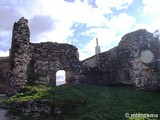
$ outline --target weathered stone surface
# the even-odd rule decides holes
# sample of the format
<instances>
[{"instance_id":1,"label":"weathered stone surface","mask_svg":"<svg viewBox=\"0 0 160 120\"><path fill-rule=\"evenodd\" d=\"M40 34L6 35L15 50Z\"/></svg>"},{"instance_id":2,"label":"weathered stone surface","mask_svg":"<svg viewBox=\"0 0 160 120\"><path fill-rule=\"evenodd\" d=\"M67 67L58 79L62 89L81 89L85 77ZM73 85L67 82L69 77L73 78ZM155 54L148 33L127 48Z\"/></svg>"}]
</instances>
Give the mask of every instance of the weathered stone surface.
<instances>
[{"instance_id":1,"label":"weathered stone surface","mask_svg":"<svg viewBox=\"0 0 160 120\"><path fill-rule=\"evenodd\" d=\"M18 92L22 88L25 86L28 80L33 80L37 81L50 82L54 84L56 83L56 72L59 70L65 70L66 74L66 85L73 85L78 83L80 76L81 67L82 65L79 59L78 49L74 46L69 44L62 44L49 42L41 43L30 43L30 31L28 25L28 20L22 17L19 21L14 23L12 39L12 42L10 54L10 69L9 84L10 86L8 91L8 95L10 96Z\"/></svg>"},{"instance_id":2,"label":"weathered stone surface","mask_svg":"<svg viewBox=\"0 0 160 120\"><path fill-rule=\"evenodd\" d=\"M124 47L124 42L126 42L127 46L126 48L131 51L130 55L130 59L131 69L130 67L132 77L131 78L131 79L134 83L135 86L140 89L148 89L152 90L159 89L160 87L160 76L159 78L160 71L157 70L157 60L160 56L159 50L160 46L159 40L153 37L153 34L150 33L145 30L138 30L140 31L133 32L129 34L124 36L119 44L119 46Z\"/></svg>"},{"instance_id":3,"label":"weathered stone surface","mask_svg":"<svg viewBox=\"0 0 160 120\"><path fill-rule=\"evenodd\" d=\"M66 82L68 85L71 84L77 84L80 76L79 75L81 68L81 63L79 60L77 49L77 48L71 45L67 44L63 44L48 42L44 43L32 44L32 57L29 68L30 68L30 72L29 75L30 79L36 79L33 77L37 77L35 78L40 81L56 83L56 75L55 75L58 70L65 70L66 74Z\"/></svg>"},{"instance_id":4,"label":"weathered stone surface","mask_svg":"<svg viewBox=\"0 0 160 120\"><path fill-rule=\"evenodd\" d=\"M8 95L12 95L18 91L25 86L28 78L27 74L28 66L29 63L31 58L30 49L30 33L28 25L28 20L22 17L19 21L14 23L13 29L12 42L11 48L10 65L10 75L9 82L10 87L8 91Z\"/></svg>"},{"instance_id":5,"label":"weathered stone surface","mask_svg":"<svg viewBox=\"0 0 160 120\"><path fill-rule=\"evenodd\" d=\"M98 71L102 73L101 76L102 76L100 80L98 78L96 84L96 85L101 84L99 85L120 84L124 84L135 85L137 88L142 89L146 89L153 90L160 89L160 72L157 68L157 59L160 58L160 51L159 53L160 45L158 38L154 38L152 33L150 33L143 29L141 29L134 32L129 33L123 36L118 46L108 51L101 53L97 56L97 55L90 59L94 60L98 60L94 62L99 70ZM87 82L90 81L90 83L96 83L92 81L89 77L85 77L87 78L81 82L85 83L89 83ZM86 60L82 61L84 66L86 66L89 61L87 58ZM97 76L99 75L93 72L86 76ZM88 66L93 69L95 65L91 66ZM96 58L94 57L98 57L98 59ZM86 70L84 70L85 74Z\"/></svg>"},{"instance_id":6,"label":"weathered stone surface","mask_svg":"<svg viewBox=\"0 0 160 120\"><path fill-rule=\"evenodd\" d=\"M80 82L82 83L80 84L90 84L99 85L103 86L107 84L105 82L104 84L103 75L103 71L101 71L98 67L90 68L92 67L83 66L83 70L81 74L81 78L82 77Z\"/></svg>"},{"instance_id":7,"label":"weathered stone surface","mask_svg":"<svg viewBox=\"0 0 160 120\"><path fill-rule=\"evenodd\" d=\"M59 107L57 107L52 104L51 103L49 100L36 100L32 101L21 101L23 102L18 101L14 101L10 103L3 105L3 108L8 109L12 111L12 110L16 112L23 112L21 113L27 116L37 117L41 115L39 114L51 114L49 115L53 114L51 115L61 114L62 112Z\"/></svg>"},{"instance_id":8,"label":"weathered stone surface","mask_svg":"<svg viewBox=\"0 0 160 120\"><path fill-rule=\"evenodd\" d=\"M10 59L10 63L3 61L0 57L0 63L4 62L4 65L0 65L0 77L6 80L9 72L9 83L10 87L8 91L8 95L12 95L16 93L25 86L28 80L42 81L47 82L56 83L56 72L59 70L65 70L66 74L66 84L71 85L76 84L80 82L83 83L99 85L120 84L135 85L137 88L154 90L160 88L160 44L158 39L153 37L153 34L146 31L147 30L141 29L123 36L118 46L113 48L108 51L98 54L87 59L81 62L79 61L79 57L77 49L75 46L68 44L62 44L49 42L41 43L30 43L30 33L28 25L28 20L22 17L19 21L14 23L12 40L12 44L9 58L7 58L8 62ZM8 70L9 67L6 66L10 66L10 70ZM4 66L6 69L3 69Z\"/></svg>"},{"instance_id":9,"label":"weathered stone surface","mask_svg":"<svg viewBox=\"0 0 160 120\"><path fill-rule=\"evenodd\" d=\"M8 79L10 71L10 66L9 61L10 61L9 57L0 57L0 93L6 93L6 92L8 85Z\"/></svg>"}]
</instances>

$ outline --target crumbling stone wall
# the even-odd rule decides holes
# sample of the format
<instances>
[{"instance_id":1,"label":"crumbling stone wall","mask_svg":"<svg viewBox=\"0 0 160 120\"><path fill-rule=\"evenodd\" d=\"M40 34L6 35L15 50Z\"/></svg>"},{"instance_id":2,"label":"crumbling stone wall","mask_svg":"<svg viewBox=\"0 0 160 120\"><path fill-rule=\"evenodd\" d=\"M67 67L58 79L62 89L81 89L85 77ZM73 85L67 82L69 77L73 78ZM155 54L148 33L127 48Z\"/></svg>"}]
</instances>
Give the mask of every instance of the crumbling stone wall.
<instances>
[{"instance_id":1,"label":"crumbling stone wall","mask_svg":"<svg viewBox=\"0 0 160 120\"><path fill-rule=\"evenodd\" d=\"M0 57L0 83L7 83L8 81L8 77L10 69L8 68L10 68L9 61L9 57Z\"/></svg>"},{"instance_id":2,"label":"crumbling stone wall","mask_svg":"<svg viewBox=\"0 0 160 120\"><path fill-rule=\"evenodd\" d=\"M8 89L8 79L10 70L9 57L0 57L0 93L6 93L7 87Z\"/></svg>"},{"instance_id":3,"label":"crumbling stone wall","mask_svg":"<svg viewBox=\"0 0 160 120\"><path fill-rule=\"evenodd\" d=\"M11 51L10 56L10 70L9 83L10 87L8 91L8 95L12 95L16 93L23 88L26 84L28 80L33 80L37 81L50 82L54 84L56 83L56 72L59 70L65 70L66 74L66 84L69 85L77 84L80 78L81 66L82 66L80 61L79 60L79 55L77 50L78 50L75 46L67 44L62 44L49 42L43 43L30 43L30 31L28 25L28 20L22 17L19 21L14 23L12 39Z\"/></svg>"},{"instance_id":4,"label":"crumbling stone wall","mask_svg":"<svg viewBox=\"0 0 160 120\"><path fill-rule=\"evenodd\" d=\"M67 85L71 84L75 84L78 83L79 75L81 68L81 63L79 60L79 56L77 51L78 49L74 46L67 44L63 44L48 42L44 43L32 44L32 49L33 47L32 54L32 58L30 62L30 66L29 66L31 70L29 75L30 79L35 79L41 81L56 83L56 72L59 70L65 70L66 74L66 83Z\"/></svg>"},{"instance_id":5,"label":"crumbling stone wall","mask_svg":"<svg viewBox=\"0 0 160 120\"><path fill-rule=\"evenodd\" d=\"M122 84L135 85L137 88L142 89L148 89L152 90L159 89L160 87L160 72L157 68L157 60L159 57L159 52L160 44L158 39L153 37L153 34L148 32L143 29L141 29L123 36L118 46L108 51L99 54L99 63L98 68L99 66L99 71L103 71L102 80L98 80L104 85L115 84ZM86 84L88 80L89 79L86 79ZM84 62L83 65L85 66Z\"/></svg>"},{"instance_id":6,"label":"crumbling stone wall","mask_svg":"<svg viewBox=\"0 0 160 120\"><path fill-rule=\"evenodd\" d=\"M103 76L103 80L105 84L117 84L119 80L118 78L117 80L118 76L118 60L117 62L118 58L117 51L117 47L116 47L114 48L113 48L110 50L99 55L100 65L99 65L101 70L104 72Z\"/></svg>"},{"instance_id":7,"label":"crumbling stone wall","mask_svg":"<svg viewBox=\"0 0 160 120\"><path fill-rule=\"evenodd\" d=\"M9 82L10 87L8 93L11 95L15 93L25 86L28 78L27 74L28 66L28 65L30 61L30 33L28 25L28 20L27 20L22 17L19 21L14 23L12 37L11 51L10 62L10 75Z\"/></svg>"},{"instance_id":8,"label":"crumbling stone wall","mask_svg":"<svg viewBox=\"0 0 160 120\"><path fill-rule=\"evenodd\" d=\"M104 75L103 71L102 71L97 67L91 67L85 66L86 64L83 66L83 70L82 70L80 83L83 84L89 84L96 85L105 86L106 84L104 82L103 77L103 73Z\"/></svg>"},{"instance_id":9,"label":"crumbling stone wall","mask_svg":"<svg viewBox=\"0 0 160 120\"><path fill-rule=\"evenodd\" d=\"M156 66L160 64L159 60L160 58L160 44L158 39L153 37L153 34L146 31L147 30L141 29L123 36L118 46L108 51L99 54L81 62L79 60L79 56L76 47L72 45L66 44L62 44L49 42L41 43L30 43L30 33L28 25L28 20L22 17L19 21L14 23L11 48L10 55L10 62L0 60L1 63L5 63L6 68L10 68L9 83L10 87L8 91L8 95L12 95L16 93L25 86L28 80L32 80L50 82L54 84L56 83L56 72L59 70L65 70L66 74L66 84L69 85L77 84L79 82L83 83L100 85L117 84L134 84L137 88L154 90L160 88L160 67ZM2 75L6 76L6 72L3 71ZM0 65L0 70L2 69L2 65ZM83 62L84 66L81 66Z\"/></svg>"},{"instance_id":10,"label":"crumbling stone wall","mask_svg":"<svg viewBox=\"0 0 160 120\"><path fill-rule=\"evenodd\" d=\"M132 75L131 80L134 82L135 86L139 88L140 89L152 89L150 90L159 89L160 87L160 79L159 75L160 73L157 69L157 60L159 57L159 52L160 44L158 39L153 37L153 34L146 31L147 30L142 29L128 34L124 36L119 44L120 48L120 49L125 48L129 50L131 52L130 55L131 60L130 61L132 70L131 73Z\"/></svg>"}]
</instances>

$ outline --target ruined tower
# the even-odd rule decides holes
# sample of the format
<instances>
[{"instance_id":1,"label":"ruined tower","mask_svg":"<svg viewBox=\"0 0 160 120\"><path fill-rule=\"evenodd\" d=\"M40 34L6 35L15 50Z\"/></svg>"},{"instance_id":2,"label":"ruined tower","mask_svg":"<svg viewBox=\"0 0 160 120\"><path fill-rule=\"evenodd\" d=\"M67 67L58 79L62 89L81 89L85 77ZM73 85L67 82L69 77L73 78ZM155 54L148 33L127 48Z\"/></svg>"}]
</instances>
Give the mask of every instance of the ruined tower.
<instances>
[{"instance_id":1,"label":"ruined tower","mask_svg":"<svg viewBox=\"0 0 160 120\"><path fill-rule=\"evenodd\" d=\"M12 34L12 40L10 58L10 68L9 85L10 87L8 91L8 95L10 95L10 96L16 93L17 92L26 85L27 80L27 76L28 64L30 61L30 31L28 25L28 20L23 17L18 20L20 21L14 23Z\"/></svg>"}]
</instances>

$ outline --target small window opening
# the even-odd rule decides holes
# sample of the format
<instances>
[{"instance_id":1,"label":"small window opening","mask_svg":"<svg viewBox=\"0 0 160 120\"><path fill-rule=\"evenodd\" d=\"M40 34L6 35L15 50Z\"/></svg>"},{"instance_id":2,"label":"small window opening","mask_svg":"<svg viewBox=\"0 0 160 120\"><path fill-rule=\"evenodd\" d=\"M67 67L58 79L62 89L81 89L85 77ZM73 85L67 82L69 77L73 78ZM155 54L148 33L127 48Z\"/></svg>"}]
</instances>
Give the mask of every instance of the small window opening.
<instances>
[{"instance_id":1,"label":"small window opening","mask_svg":"<svg viewBox=\"0 0 160 120\"><path fill-rule=\"evenodd\" d=\"M66 80L65 71L64 70L60 70L56 72L56 86L60 86L61 85L66 84Z\"/></svg>"}]
</instances>

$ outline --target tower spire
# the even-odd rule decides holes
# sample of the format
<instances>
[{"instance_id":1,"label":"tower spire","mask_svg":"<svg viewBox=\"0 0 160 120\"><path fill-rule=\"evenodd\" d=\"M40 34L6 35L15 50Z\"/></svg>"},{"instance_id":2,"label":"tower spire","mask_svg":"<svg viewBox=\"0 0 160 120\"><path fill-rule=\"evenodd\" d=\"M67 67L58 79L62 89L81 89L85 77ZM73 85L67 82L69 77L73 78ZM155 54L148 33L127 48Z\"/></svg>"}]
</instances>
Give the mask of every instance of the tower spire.
<instances>
[{"instance_id":1,"label":"tower spire","mask_svg":"<svg viewBox=\"0 0 160 120\"><path fill-rule=\"evenodd\" d=\"M100 46L98 44L98 38L96 36L96 42L95 53L96 55L100 53L101 51L100 50Z\"/></svg>"},{"instance_id":2,"label":"tower spire","mask_svg":"<svg viewBox=\"0 0 160 120\"><path fill-rule=\"evenodd\" d=\"M96 36L96 46L98 46L98 38Z\"/></svg>"}]
</instances>

